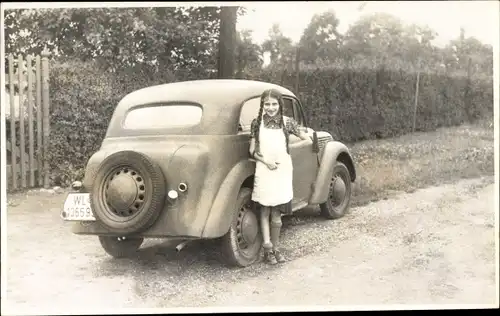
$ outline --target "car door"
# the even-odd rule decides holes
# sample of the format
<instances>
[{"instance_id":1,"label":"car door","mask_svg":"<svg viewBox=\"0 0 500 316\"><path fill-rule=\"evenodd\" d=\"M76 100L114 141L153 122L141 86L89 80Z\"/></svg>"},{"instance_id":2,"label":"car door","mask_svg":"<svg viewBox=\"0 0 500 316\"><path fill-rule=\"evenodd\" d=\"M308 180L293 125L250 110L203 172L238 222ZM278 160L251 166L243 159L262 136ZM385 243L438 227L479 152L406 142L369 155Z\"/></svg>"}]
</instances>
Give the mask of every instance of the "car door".
<instances>
[{"instance_id":1,"label":"car door","mask_svg":"<svg viewBox=\"0 0 500 316\"><path fill-rule=\"evenodd\" d=\"M292 204L293 209L301 208L307 205L309 198L312 193L312 185L316 178L318 167L318 160L316 153L313 152L312 142L305 142L294 135L290 135L289 142L290 150L290 154L292 158L293 166L293 178L294 196ZM300 103L295 97L288 97L284 97L284 115L294 118L300 126L300 129L307 133L312 139L314 130L308 128Z\"/></svg>"}]
</instances>

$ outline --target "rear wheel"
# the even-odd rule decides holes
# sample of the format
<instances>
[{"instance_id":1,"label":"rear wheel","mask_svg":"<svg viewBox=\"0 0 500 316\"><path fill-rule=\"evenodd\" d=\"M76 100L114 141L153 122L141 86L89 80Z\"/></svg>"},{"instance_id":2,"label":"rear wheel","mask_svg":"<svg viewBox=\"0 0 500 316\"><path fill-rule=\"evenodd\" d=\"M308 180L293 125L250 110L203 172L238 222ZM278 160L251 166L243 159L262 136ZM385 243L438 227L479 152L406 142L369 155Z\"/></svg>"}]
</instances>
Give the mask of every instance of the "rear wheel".
<instances>
[{"instance_id":1,"label":"rear wheel","mask_svg":"<svg viewBox=\"0 0 500 316\"><path fill-rule=\"evenodd\" d=\"M99 236L99 240L104 250L110 255L115 258L120 258L129 257L136 253L139 248L143 242L143 238L130 238L126 237L104 236Z\"/></svg>"},{"instance_id":2,"label":"rear wheel","mask_svg":"<svg viewBox=\"0 0 500 316\"><path fill-rule=\"evenodd\" d=\"M242 267L246 267L252 264L258 260L260 256L260 252L262 244L262 238L260 233L258 215L252 206L251 197L251 190L248 188L242 188L239 192L235 206L237 214L231 225L227 234L222 237L220 241L221 251L225 262L231 266Z\"/></svg>"},{"instance_id":3,"label":"rear wheel","mask_svg":"<svg viewBox=\"0 0 500 316\"><path fill-rule=\"evenodd\" d=\"M342 163L336 160L329 186L328 198L326 202L320 205L321 215L328 219L336 219L344 216L349 209L351 198L351 180L348 168Z\"/></svg>"}]
</instances>

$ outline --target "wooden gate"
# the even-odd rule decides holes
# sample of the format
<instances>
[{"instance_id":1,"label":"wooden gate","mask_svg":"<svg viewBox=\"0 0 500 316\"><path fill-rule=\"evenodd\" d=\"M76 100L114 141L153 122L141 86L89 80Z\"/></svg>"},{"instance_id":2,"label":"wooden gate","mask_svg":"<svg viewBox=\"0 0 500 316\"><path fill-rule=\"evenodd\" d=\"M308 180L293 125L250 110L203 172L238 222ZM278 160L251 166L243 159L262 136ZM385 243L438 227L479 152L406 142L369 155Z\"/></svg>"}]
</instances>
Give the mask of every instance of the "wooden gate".
<instances>
[{"instance_id":1,"label":"wooden gate","mask_svg":"<svg viewBox=\"0 0 500 316\"><path fill-rule=\"evenodd\" d=\"M32 187L49 187L49 166L47 158L49 134L50 130L49 115L49 70L48 53L43 52L41 56L34 56L28 55L25 60L21 54L15 59L13 55L8 55L8 70L6 75L5 98L6 125L7 171L7 185L9 190L14 190Z\"/></svg>"}]
</instances>

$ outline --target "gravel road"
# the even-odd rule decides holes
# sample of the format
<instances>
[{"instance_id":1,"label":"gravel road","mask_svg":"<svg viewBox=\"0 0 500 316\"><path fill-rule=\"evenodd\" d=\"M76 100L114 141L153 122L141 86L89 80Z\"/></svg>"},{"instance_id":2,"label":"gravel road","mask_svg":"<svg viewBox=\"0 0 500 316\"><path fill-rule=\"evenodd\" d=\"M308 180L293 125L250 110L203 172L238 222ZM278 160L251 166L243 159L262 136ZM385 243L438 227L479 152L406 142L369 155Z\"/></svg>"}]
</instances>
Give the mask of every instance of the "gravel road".
<instances>
[{"instance_id":1,"label":"gravel road","mask_svg":"<svg viewBox=\"0 0 500 316\"><path fill-rule=\"evenodd\" d=\"M490 304L498 306L495 244L499 237L495 232L494 177L482 177L395 195L390 198L356 208L340 220L326 221L317 215L317 209L305 210L293 217L284 219L283 251L291 260L283 265L270 267L261 262L247 269L228 269L219 262L217 252L211 243L193 243L177 254L171 243L149 239L135 258L118 260L109 258L100 247L96 238L72 235L69 226L60 220L59 211L66 194L51 195L38 192L14 195L9 201L8 216L8 237L7 302L2 302L2 314L84 313L88 309L112 309L132 307L143 308L194 307L325 305L334 305L399 304Z\"/></svg>"}]
</instances>

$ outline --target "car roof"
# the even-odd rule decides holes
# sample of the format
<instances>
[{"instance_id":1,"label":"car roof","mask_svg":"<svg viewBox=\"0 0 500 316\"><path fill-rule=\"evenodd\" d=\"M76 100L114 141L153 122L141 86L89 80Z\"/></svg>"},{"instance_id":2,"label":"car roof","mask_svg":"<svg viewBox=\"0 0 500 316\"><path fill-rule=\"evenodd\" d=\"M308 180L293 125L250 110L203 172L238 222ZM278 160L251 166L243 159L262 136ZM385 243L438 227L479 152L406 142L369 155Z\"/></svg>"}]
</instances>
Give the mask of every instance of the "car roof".
<instances>
[{"instance_id":1,"label":"car roof","mask_svg":"<svg viewBox=\"0 0 500 316\"><path fill-rule=\"evenodd\" d=\"M291 91L278 85L262 81L235 79L207 79L203 80L195 80L178 82L162 84L143 88L128 94L120 102L119 107L129 108L138 105L149 103L179 101L198 103L202 105L208 105L211 107L219 105L222 106L235 105L245 100L245 99L259 95L266 89L275 89L285 95L295 96Z\"/></svg>"},{"instance_id":2,"label":"car roof","mask_svg":"<svg viewBox=\"0 0 500 316\"><path fill-rule=\"evenodd\" d=\"M132 136L151 132L149 131L132 131L123 129L121 125L123 119L130 110L149 104L173 102L186 103L197 103L203 107L203 118L199 125L190 129L177 130L173 129L158 130L158 134L165 133L202 134L232 134L236 130L242 105L247 99L258 97L267 89L275 89L284 95L296 97L291 91L281 86L263 81L232 79L208 79L206 80L196 80L162 84L143 88L127 94L118 104L108 127L107 137L122 136Z\"/></svg>"}]
</instances>

